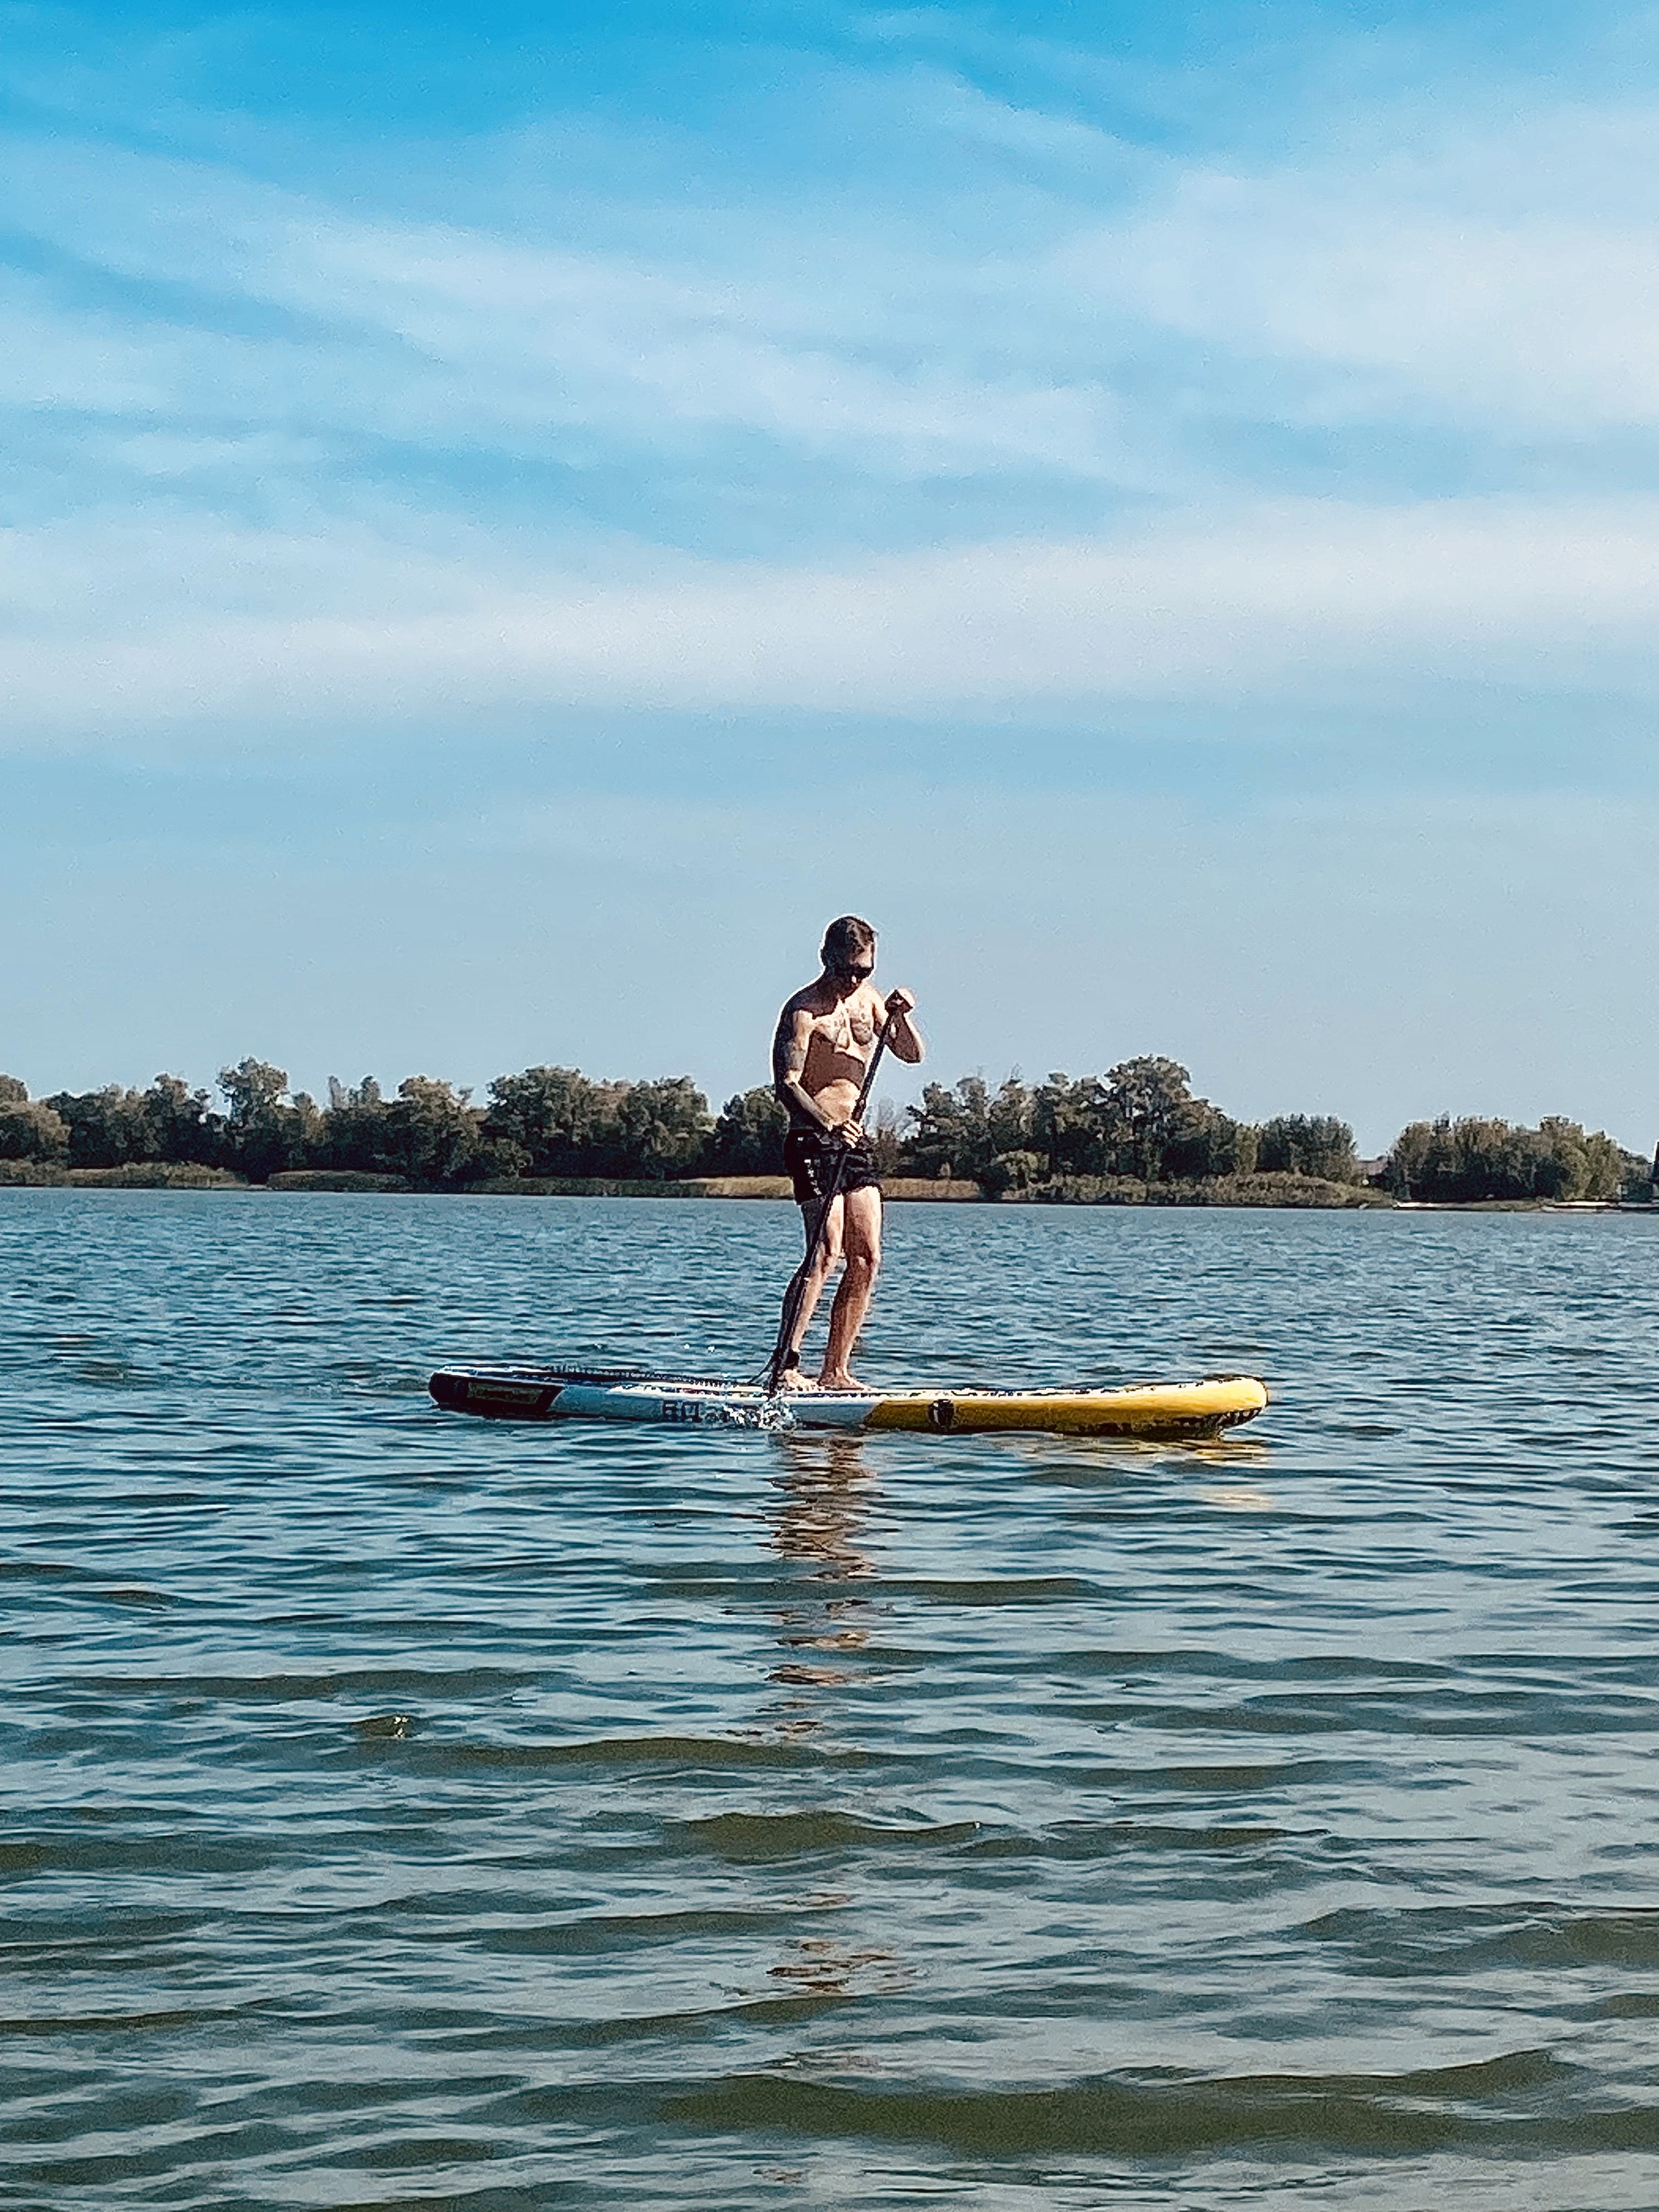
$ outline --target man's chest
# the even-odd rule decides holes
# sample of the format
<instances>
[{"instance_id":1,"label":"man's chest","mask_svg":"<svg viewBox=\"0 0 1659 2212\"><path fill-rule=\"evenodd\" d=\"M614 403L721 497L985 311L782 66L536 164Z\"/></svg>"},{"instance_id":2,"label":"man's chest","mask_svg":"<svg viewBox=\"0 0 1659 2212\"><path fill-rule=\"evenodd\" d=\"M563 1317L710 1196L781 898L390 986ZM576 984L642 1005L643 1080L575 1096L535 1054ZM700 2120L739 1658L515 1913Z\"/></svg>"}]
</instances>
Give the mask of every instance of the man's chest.
<instances>
[{"instance_id":1,"label":"man's chest","mask_svg":"<svg viewBox=\"0 0 1659 2212\"><path fill-rule=\"evenodd\" d=\"M873 1043L879 1029L879 1018L872 1000L860 998L844 1002L814 1018L811 1033L812 1039L836 1052L864 1054Z\"/></svg>"}]
</instances>

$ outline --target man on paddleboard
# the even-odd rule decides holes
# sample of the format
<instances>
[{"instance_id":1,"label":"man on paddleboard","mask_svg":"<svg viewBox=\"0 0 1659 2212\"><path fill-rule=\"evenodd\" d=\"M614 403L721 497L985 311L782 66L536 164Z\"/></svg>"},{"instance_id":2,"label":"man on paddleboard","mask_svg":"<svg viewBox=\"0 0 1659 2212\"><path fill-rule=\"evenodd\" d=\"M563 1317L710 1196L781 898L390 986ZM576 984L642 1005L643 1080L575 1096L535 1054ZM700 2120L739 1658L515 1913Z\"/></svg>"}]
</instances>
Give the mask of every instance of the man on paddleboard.
<instances>
[{"instance_id":1,"label":"man on paddleboard","mask_svg":"<svg viewBox=\"0 0 1659 2212\"><path fill-rule=\"evenodd\" d=\"M910 992L898 988L884 995L872 987L877 939L871 924L848 915L830 922L822 946L822 975L788 1000L779 1018L773 1049L775 1089L790 1119L784 1158L804 1218L809 1260L775 1381L779 1390L860 1389L848 1364L868 1309L880 1258L882 1207L880 1185L864 1130L854 1115L884 1024L888 1048L910 1066L921 1062L923 1043L910 1018L915 1002ZM799 1351L828 1275L843 1261L845 1272L833 1305L824 1359L815 1386L799 1370ZM833 1186L836 1194L823 1218L823 1200Z\"/></svg>"}]
</instances>

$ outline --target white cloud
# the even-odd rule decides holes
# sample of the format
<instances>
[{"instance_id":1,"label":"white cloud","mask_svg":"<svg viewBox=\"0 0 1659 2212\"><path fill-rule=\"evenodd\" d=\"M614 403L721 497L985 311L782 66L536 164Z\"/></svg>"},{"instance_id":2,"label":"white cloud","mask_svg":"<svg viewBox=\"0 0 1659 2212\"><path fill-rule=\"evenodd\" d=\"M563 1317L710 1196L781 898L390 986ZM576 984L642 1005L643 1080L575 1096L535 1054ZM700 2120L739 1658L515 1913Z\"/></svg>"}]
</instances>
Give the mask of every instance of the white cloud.
<instances>
[{"instance_id":1,"label":"white cloud","mask_svg":"<svg viewBox=\"0 0 1659 2212\"><path fill-rule=\"evenodd\" d=\"M1656 418L1653 187L1599 148L1598 119L1627 153L1639 111L1548 109L1453 141L1431 111L1370 118L1386 150L1327 143L1255 167L1157 155L934 78L910 88L957 166L903 210L803 199L792 267L779 260L776 212L665 228L659 250L599 246L544 199L537 236L505 198L492 223L437 224L263 183L228 166L60 140L12 139L13 194L53 251L0 302L0 340L17 412L58 439L32 479L40 514L6 541L15 620L3 649L14 742L122 743L132 732L314 727L509 707L830 708L922 714L1132 702L1342 698L1365 684L1651 688L1656 506L1583 475L1575 490L1435 500L1415 480L1357 493L1333 464L1328 498L1276 497L1214 459L1221 424L1341 425L1355 442L1406 417L1488 453L1487 483L1517 440L1641 430ZM804 519L787 552L743 562L653 550L647 515L671 464L684 489L678 536L775 492L807 510L815 466L858 480L864 505ZM413 447L430 471L479 469L473 514L514 520L463 528L441 490L342 489L353 442ZM526 459L625 483L611 513L525 514L489 484ZM969 527L945 495L964 477L994 487L1039 475L1054 489L1049 522ZM979 232L963 225L969 190L1013 152L1033 170ZM1008 247L1017 206L1030 250ZM1100 518L1130 488L1133 513Z\"/></svg>"},{"instance_id":2,"label":"white cloud","mask_svg":"<svg viewBox=\"0 0 1659 2212\"><path fill-rule=\"evenodd\" d=\"M882 322L899 294L927 289L915 261L892 269L890 287L860 302L751 275L690 274L626 257L442 226L369 222L187 162L91 149L13 145L13 188L60 244L141 283L188 284L200 294L196 324L173 297L153 307L65 310L38 283L13 287L4 334L17 403L292 419L297 405L321 422L437 442L545 446L586 429L649 450L726 428L759 434L805 453L835 453L866 465L916 474L1030 463L1085 477L1110 473L1118 410L1094 379L1055 380L994 359L982 374L951 365L936 320L897 347ZM258 335L213 326L216 307L252 304L300 320Z\"/></svg>"},{"instance_id":3,"label":"white cloud","mask_svg":"<svg viewBox=\"0 0 1659 2212\"><path fill-rule=\"evenodd\" d=\"M1659 502L1552 507L1461 501L1378 510L1310 501L1159 522L1094 541L1006 543L814 568L640 558L633 577L605 582L489 566L481 537L451 550L340 532L317 540L266 533L60 534L15 541L16 595L41 617L0 652L17 740L111 738L183 719L236 730L514 707L815 708L921 714L1130 702L1351 697L1358 684L1504 684L1651 692L1657 674L1652 611L1659 591Z\"/></svg>"},{"instance_id":4,"label":"white cloud","mask_svg":"<svg viewBox=\"0 0 1659 2212\"><path fill-rule=\"evenodd\" d=\"M254 180L224 164L15 136L4 145L12 203L58 250L120 279L128 296L73 305L74 284L14 286L0 330L17 403L252 426L276 424L548 458L694 456L727 434L767 441L773 472L823 458L880 479L897 500L909 478L1027 469L1078 484L1194 492L1208 462L1181 455L1206 416L1357 427L1398 419L1454 427L1477 447L1529 434L1565 441L1659 418L1659 220L1647 171L1627 159L1656 121L1634 104L1595 111L1536 106L1507 128L1446 143L1437 111L1394 113L1389 146L1315 146L1269 165L1174 160L936 79L913 94L945 159L937 185L900 209L807 199L781 252L775 215L737 205L664 212L659 240L628 250L594 243L572 206L538 203L539 235L505 187L492 222L419 222ZM1016 191L1002 175L1006 149L1030 155L1033 175ZM963 205L976 186L984 209L976 234ZM895 120L873 94L865 126Z\"/></svg>"},{"instance_id":5,"label":"white cloud","mask_svg":"<svg viewBox=\"0 0 1659 2212\"><path fill-rule=\"evenodd\" d=\"M1200 176L1184 178L1165 207L1066 246L1059 264L1118 313L1136 306L1150 322L1289 373L1301 388L1294 412L1340 422L1408 410L1425 419L1505 430L1525 428L1581 435L1587 428L1659 422L1659 224L1582 222L1544 218L1504 224L1483 216L1402 205L1351 180Z\"/></svg>"}]
</instances>

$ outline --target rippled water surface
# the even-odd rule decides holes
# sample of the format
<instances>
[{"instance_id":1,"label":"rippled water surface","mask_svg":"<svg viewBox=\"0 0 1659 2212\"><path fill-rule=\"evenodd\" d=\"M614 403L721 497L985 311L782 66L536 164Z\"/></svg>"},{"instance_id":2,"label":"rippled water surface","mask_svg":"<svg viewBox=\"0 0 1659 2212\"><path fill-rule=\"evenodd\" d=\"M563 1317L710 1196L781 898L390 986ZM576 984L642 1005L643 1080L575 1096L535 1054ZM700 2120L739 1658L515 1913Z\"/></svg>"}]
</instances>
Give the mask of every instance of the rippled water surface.
<instances>
[{"instance_id":1,"label":"rippled water surface","mask_svg":"<svg viewBox=\"0 0 1659 2212\"><path fill-rule=\"evenodd\" d=\"M1648 2212L1659 2150L1658 1221L1598 1218L897 1208L865 1371L890 1382L1137 1380L1249 1368L1276 1394L1257 1428L1209 1449L952 1437L842 1438L471 1423L429 1406L424 1376L444 1359L576 1355L750 1370L763 1358L796 1230L775 1205L0 1191L0 1425L6 1494L4 2201L57 2212L90 2206L562 2208L1268 2208Z\"/></svg>"}]
</instances>

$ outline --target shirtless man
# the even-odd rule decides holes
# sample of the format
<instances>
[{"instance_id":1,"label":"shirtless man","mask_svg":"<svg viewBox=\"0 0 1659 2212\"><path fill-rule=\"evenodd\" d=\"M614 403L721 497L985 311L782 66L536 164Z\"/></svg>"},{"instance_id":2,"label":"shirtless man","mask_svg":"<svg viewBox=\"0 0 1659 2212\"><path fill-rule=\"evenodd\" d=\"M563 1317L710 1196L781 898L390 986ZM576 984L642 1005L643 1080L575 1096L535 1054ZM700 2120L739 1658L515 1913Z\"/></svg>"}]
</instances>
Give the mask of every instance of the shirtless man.
<instances>
[{"instance_id":1,"label":"shirtless man","mask_svg":"<svg viewBox=\"0 0 1659 2212\"><path fill-rule=\"evenodd\" d=\"M830 924L822 949L823 973L783 1007L774 1038L775 1091L790 1115L784 1155L810 1246L840 1152L848 1155L842 1177L809 1269L776 1384L781 1390L860 1389L848 1364L866 1316L880 1261L881 1189L863 1128L852 1118L878 1036L890 1014L889 1049L911 1066L923 1059L922 1042L910 1018L915 1000L903 988L883 995L872 987L877 938L869 923L849 915ZM845 1272L832 1308L827 1349L816 1386L799 1370L799 1349L828 1275L844 1259Z\"/></svg>"}]
</instances>

